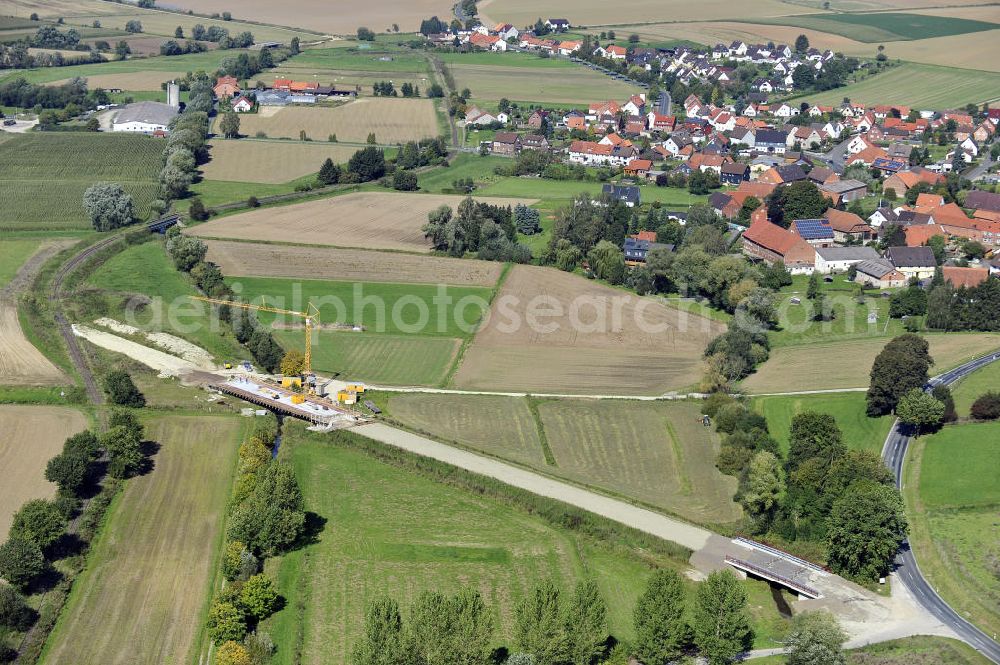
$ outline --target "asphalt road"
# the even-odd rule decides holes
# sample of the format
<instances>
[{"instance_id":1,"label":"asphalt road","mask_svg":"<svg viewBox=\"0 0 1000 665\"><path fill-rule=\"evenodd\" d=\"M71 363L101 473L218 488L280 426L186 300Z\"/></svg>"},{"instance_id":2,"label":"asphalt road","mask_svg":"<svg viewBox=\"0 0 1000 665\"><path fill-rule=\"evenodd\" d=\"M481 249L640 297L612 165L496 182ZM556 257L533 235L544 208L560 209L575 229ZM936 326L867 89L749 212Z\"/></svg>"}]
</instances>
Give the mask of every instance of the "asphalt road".
<instances>
[{"instance_id":1,"label":"asphalt road","mask_svg":"<svg viewBox=\"0 0 1000 665\"><path fill-rule=\"evenodd\" d=\"M941 598L922 575L909 544L906 540L896 558L896 573L898 578L925 609L950 628L964 641L995 663L1000 664L1000 644L964 619ZM895 473L897 489L902 487L903 466L910 437L901 432L897 420L887 437L883 451L884 462ZM1000 352L977 359L931 379L930 385L949 385L972 372L1000 359Z\"/></svg>"}]
</instances>

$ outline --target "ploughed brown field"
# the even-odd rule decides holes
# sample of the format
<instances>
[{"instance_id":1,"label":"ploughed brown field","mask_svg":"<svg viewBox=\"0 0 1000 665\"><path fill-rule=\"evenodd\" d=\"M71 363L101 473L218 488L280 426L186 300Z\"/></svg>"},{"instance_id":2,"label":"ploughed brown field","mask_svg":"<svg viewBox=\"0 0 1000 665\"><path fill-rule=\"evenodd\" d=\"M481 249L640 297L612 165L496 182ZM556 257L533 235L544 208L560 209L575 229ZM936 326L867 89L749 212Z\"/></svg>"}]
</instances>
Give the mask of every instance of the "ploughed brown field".
<instances>
[{"instance_id":1,"label":"ploughed brown field","mask_svg":"<svg viewBox=\"0 0 1000 665\"><path fill-rule=\"evenodd\" d=\"M450 205L455 209L464 198L460 196L365 192L317 200L281 207L256 210L211 221L191 229L190 234L208 238L231 238L359 248L427 252L431 248L422 230L427 221L427 214L441 205ZM477 198L476 200L498 205L532 204L535 200L506 198Z\"/></svg>"},{"instance_id":2,"label":"ploughed brown field","mask_svg":"<svg viewBox=\"0 0 1000 665\"><path fill-rule=\"evenodd\" d=\"M454 380L455 387L476 390L520 390L544 393L658 394L692 387L702 377L702 354L709 341L726 329L723 324L550 268L515 266L495 299L488 320L467 351Z\"/></svg>"},{"instance_id":3,"label":"ploughed brown field","mask_svg":"<svg viewBox=\"0 0 1000 665\"><path fill-rule=\"evenodd\" d=\"M66 407L0 405L0 429L4 434L0 439L0 541L5 541L15 512L28 500L55 496L56 486L44 478L45 467L50 459L60 453L65 439L87 428L87 419L78 411Z\"/></svg>"},{"instance_id":4,"label":"ploughed brown field","mask_svg":"<svg viewBox=\"0 0 1000 665\"><path fill-rule=\"evenodd\" d=\"M219 265L224 275L294 278L342 281L449 284L464 286L493 286L498 279L502 268L501 263L367 250L298 246L216 240L209 240L207 259Z\"/></svg>"}]
</instances>

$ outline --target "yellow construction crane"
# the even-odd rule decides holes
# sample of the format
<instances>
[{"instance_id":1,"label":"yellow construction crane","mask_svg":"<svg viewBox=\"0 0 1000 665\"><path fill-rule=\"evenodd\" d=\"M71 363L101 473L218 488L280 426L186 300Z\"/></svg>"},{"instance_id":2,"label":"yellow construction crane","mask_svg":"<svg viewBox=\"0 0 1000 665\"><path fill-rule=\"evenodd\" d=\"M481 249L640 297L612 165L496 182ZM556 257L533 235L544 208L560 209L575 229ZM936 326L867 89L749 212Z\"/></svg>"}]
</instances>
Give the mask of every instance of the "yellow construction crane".
<instances>
[{"instance_id":1,"label":"yellow construction crane","mask_svg":"<svg viewBox=\"0 0 1000 665\"><path fill-rule=\"evenodd\" d=\"M272 307L266 305L197 296L188 296L192 299L219 305L229 306L249 310L292 315L304 319L305 323L305 342L303 375L311 375L311 340L313 325L319 322L319 310L310 301L309 308L306 312L300 312Z\"/></svg>"}]
</instances>

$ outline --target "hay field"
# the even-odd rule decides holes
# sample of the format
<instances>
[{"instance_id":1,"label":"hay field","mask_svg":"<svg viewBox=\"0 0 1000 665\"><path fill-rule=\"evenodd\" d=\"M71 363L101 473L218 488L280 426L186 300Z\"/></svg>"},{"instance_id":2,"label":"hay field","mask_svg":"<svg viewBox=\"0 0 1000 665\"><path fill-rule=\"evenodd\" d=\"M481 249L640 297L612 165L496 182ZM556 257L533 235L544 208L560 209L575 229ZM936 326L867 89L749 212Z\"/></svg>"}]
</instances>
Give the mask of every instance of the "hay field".
<instances>
[{"instance_id":1,"label":"hay field","mask_svg":"<svg viewBox=\"0 0 1000 665\"><path fill-rule=\"evenodd\" d=\"M451 4L446 0L409 0L402 2L395 0L345 0L336 4L336 10L332 11L329 3L322 0L298 0L293 4L274 3L267 0L244 0L236 6L226 0L171 0L171 5L185 10L190 9L203 13L233 11L236 18L280 25L298 25L337 35L353 35L359 26L366 26L378 33L385 32L394 23L398 24L401 32L415 32L419 27L421 20L436 15L443 18L451 16Z\"/></svg>"},{"instance_id":2,"label":"hay field","mask_svg":"<svg viewBox=\"0 0 1000 665\"><path fill-rule=\"evenodd\" d=\"M0 541L5 541L14 513L28 500L55 496L56 486L44 479L44 471L49 460L61 452L65 439L74 434L87 428L87 419L78 410L62 407L0 405L0 429L5 433L0 439Z\"/></svg>"},{"instance_id":3,"label":"hay field","mask_svg":"<svg viewBox=\"0 0 1000 665\"><path fill-rule=\"evenodd\" d=\"M320 245L424 252L429 251L429 245L421 229L427 221L427 214L441 205L456 207L464 198L459 196L366 192L351 194L286 206L252 211L207 222L188 231L192 235L211 238L291 242ZM532 199L476 198L487 203L499 205L532 204Z\"/></svg>"},{"instance_id":4,"label":"hay field","mask_svg":"<svg viewBox=\"0 0 1000 665\"><path fill-rule=\"evenodd\" d=\"M1000 630L1000 580L995 572L1000 550L1000 543L996 537L1000 494L1000 422L948 426L932 435L918 439L913 447L904 490L911 527L910 540L922 570L936 590L962 615L989 634Z\"/></svg>"},{"instance_id":5,"label":"hay field","mask_svg":"<svg viewBox=\"0 0 1000 665\"><path fill-rule=\"evenodd\" d=\"M299 422L289 427L282 445L295 469L307 509L327 520L316 542L272 562L280 593L287 598L286 607L263 625L279 644L300 646L280 649L272 661L277 665L345 665L351 661L350 650L361 634L365 605L378 595L391 594L404 609L425 589L450 594L468 586L479 589L487 606L496 609L496 644L511 644L515 606L527 591L541 579L551 579L566 592L582 577L594 578L607 602L609 630L620 639L633 639L632 608L654 565L677 565L653 554L650 562L554 526L540 518L503 503L376 460L340 442L357 436L347 430L326 435L306 432Z\"/></svg>"},{"instance_id":6,"label":"hay field","mask_svg":"<svg viewBox=\"0 0 1000 665\"><path fill-rule=\"evenodd\" d=\"M379 144L392 144L437 136L439 132L433 101L428 99L362 98L333 108L325 107L283 107L272 113L247 114L241 117L241 133L252 136L261 131L271 138L298 138L303 129L309 138L325 141L330 134L336 134L339 141L365 143L370 132L374 132Z\"/></svg>"},{"instance_id":7,"label":"hay field","mask_svg":"<svg viewBox=\"0 0 1000 665\"><path fill-rule=\"evenodd\" d=\"M315 279L360 282L379 282L448 284L463 286L494 286L500 275L502 264L494 262L465 260L461 259L353 249L325 248L209 240L207 260L217 263L224 274L231 277L248 276Z\"/></svg>"},{"instance_id":8,"label":"hay field","mask_svg":"<svg viewBox=\"0 0 1000 665\"><path fill-rule=\"evenodd\" d=\"M522 390L545 393L655 394L688 388L700 379L702 372L702 352L709 341L726 329L723 324L677 310L650 299L644 299L553 268L515 265L493 304L490 317L466 353L454 380L456 387L485 390Z\"/></svg>"},{"instance_id":9,"label":"hay field","mask_svg":"<svg viewBox=\"0 0 1000 665\"><path fill-rule=\"evenodd\" d=\"M912 63L904 63L885 72L851 85L816 94L803 96L808 102L819 104L836 104L846 97L858 102L903 104L923 108L958 108L970 103L978 103L1000 99L1000 73L988 72Z\"/></svg>"},{"instance_id":10,"label":"hay field","mask_svg":"<svg viewBox=\"0 0 1000 665\"><path fill-rule=\"evenodd\" d=\"M567 63L570 67L534 67L470 64L449 64L448 68L453 73L458 89L469 88L474 99L494 101L505 97L514 101L528 102L575 103L584 104L593 100L622 99L639 92L637 88L579 65Z\"/></svg>"},{"instance_id":11,"label":"hay field","mask_svg":"<svg viewBox=\"0 0 1000 665\"><path fill-rule=\"evenodd\" d=\"M49 640L42 663L171 663L194 662L205 610L216 571L216 558L221 542L226 505L231 493L236 456L243 423L239 418L210 416L167 416L148 419L146 437L161 446L153 458L154 468L147 475L131 479L105 519L106 523L88 557L88 566L77 582Z\"/></svg>"},{"instance_id":12,"label":"hay field","mask_svg":"<svg viewBox=\"0 0 1000 665\"><path fill-rule=\"evenodd\" d=\"M872 365L876 356L889 340L884 338L784 347L772 350L770 357L755 373L742 382L742 387L749 393L776 393L828 389L867 388ZM925 336L930 344L930 353L935 362L930 373L938 374L969 360L1000 348L1000 335L987 333L954 334L930 334Z\"/></svg>"},{"instance_id":13,"label":"hay field","mask_svg":"<svg viewBox=\"0 0 1000 665\"><path fill-rule=\"evenodd\" d=\"M313 336L314 344L312 359L313 368L343 380L395 386L425 386L436 387L442 384L455 360L462 343L460 339L443 337L405 336L323 331ZM304 348L304 332L276 330L274 336L284 348Z\"/></svg>"},{"instance_id":14,"label":"hay field","mask_svg":"<svg viewBox=\"0 0 1000 665\"><path fill-rule=\"evenodd\" d=\"M277 184L285 183L304 176L317 173L325 159L330 158L336 163L345 163L359 148L355 146L344 146L333 143L313 143L270 141L245 139L237 140L214 139L210 143L210 161L201 167L205 179L256 183Z\"/></svg>"},{"instance_id":15,"label":"hay field","mask_svg":"<svg viewBox=\"0 0 1000 665\"><path fill-rule=\"evenodd\" d=\"M581 25L591 26L621 24L623 20L622 6L597 0L582 0L569 7L560 0L486 0L478 4L480 17L487 26L500 22L509 22L518 26L532 24L540 16L544 18L558 16L568 18L574 26ZM668 21L731 19L742 19L749 12L758 17L779 16L794 13L806 13L812 10L806 7L794 7L777 0L754 0L751 6L724 0L706 0L696 3L663 2L659 0L633 0L627 4L627 15L649 22ZM623 30L615 29L621 34L628 34Z\"/></svg>"},{"instance_id":16,"label":"hay field","mask_svg":"<svg viewBox=\"0 0 1000 665\"><path fill-rule=\"evenodd\" d=\"M482 395L401 394L390 397L389 410L392 417L408 426L445 441L452 441L502 458L537 467L545 467L546 461L535 420L525 398Z\"/></svg>"},{"instance_id":17,"label":"hay field","mask_svg":"<svg viewBox=\"0 0 1000 665\"><path fill-rule=\"evenodd\" d=\"M721 474L713 465L719 445L718 435L702 425L700 405L696 402L647 402L576 400L554 400L541 403L538 409L558 470L558 474L651 504L699 523L726 523L739 519L742 510L731 500L737 485L736 479Z\"/></svg>"}]
</instances>

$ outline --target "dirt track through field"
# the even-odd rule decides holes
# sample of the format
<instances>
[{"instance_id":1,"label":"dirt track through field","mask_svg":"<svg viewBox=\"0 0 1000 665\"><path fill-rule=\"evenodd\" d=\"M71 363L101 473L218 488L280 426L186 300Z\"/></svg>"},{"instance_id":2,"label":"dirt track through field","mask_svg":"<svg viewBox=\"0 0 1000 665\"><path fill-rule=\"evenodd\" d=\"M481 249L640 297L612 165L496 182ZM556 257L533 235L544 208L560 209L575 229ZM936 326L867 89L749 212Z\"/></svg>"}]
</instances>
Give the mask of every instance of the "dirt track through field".
<instances>
[{"instance_id":1,"label":"dirt track through field","mask_svg":"<svg viewBox=\"0 0 1000 665\"><path fill-rule=\"evenodd\" d=\"M493 305L489 322L477 335L455 377L455 387L473 390L525 390L533 392L563 392L627 394L656 394L687 388L698 382L702 372L702 354L708 342L726 329L723 324L550 268L515 265Z\"/></svg>"},{"instance_id":2,"label":"dirt track through field","mask_svg":"<svg viewBox=\"0 0 1000 665\"><path fill-rule=\"evenodd\" d=\"M17 298L30 284L46 260L65 247L73 244L72 239L46 242L21 267L9 284L0 291L0 385L30 385L41 386L68 384L68 378L27 340L21 328L17 313Z\"/></svg>"},{"instance_id":3,"label":"dirt track through field","mask_svg":"<svg viewBox=\"0 0 1000 665\"><path fill-rule=\"evenodd\" d=\"M464 198L460 196L366 192L315 200L287 206L257 210L214 220L190 229L188 234L208 238L274 241L333 246L427 252L431 248L422 230L427 221L427 214L441 205L448 205L455 209ZM475 200L498 205L532 204L534 199L494 198L477 198Z\"/></svg>"},{"instance_id":4,"label":"dirt track through field","mask_svg":"<svg viewBox=\"0 0 1000 665\"><path fill-rule=\"evenodd\" d=\"M49 460L61 451L65 439L87 427L87 420L79 411L62 407L2 405L0 409L0 431L4 432L0 440L0 541L5 541L14 513L28 500L55 496L56 486L44 479L44 470Z\"/></svg>"},{"instance_id":5,"label":"dirt track through field","mask_svg":"<svg viewBox=\"0 0 1000 665\"><path fill-rule=\"evenodd\" d=\"M448 284L464 286L493 286L498 280L502 267L501 263L353 249L310 247L209 240L207 260L217 263L225 276L251 276L370 282L419 283Z\"/></svg>"}]
</instances>

